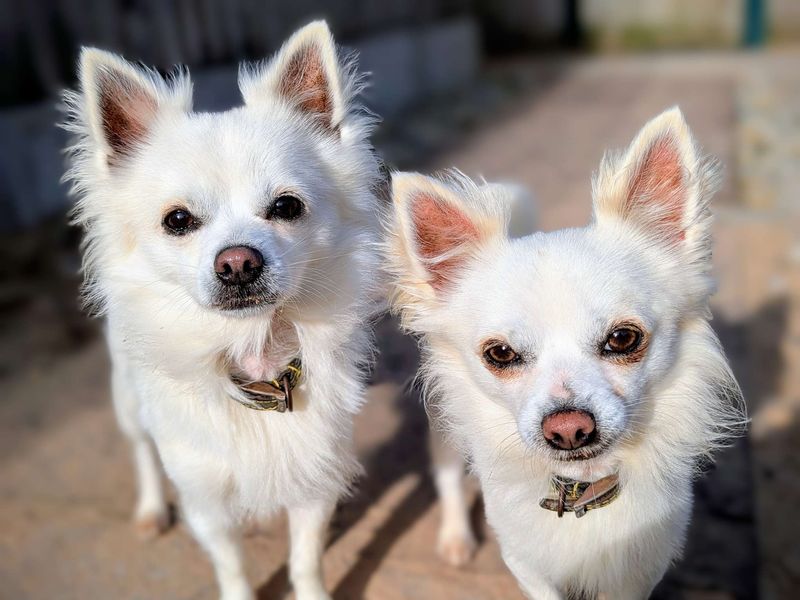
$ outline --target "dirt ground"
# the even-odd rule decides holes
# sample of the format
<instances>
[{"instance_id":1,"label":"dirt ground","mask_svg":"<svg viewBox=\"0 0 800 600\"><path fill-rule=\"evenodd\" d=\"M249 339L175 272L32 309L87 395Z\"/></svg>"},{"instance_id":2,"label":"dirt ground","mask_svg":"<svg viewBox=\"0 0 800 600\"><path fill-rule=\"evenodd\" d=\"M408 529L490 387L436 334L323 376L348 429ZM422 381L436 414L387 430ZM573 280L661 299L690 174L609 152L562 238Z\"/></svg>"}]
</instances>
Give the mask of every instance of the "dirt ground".
<instances>
[{"instance_id":1,"label":"dirt ground","mask_svg":"<svg viewBox=\"0 0 800 600\"><path fill-rule=\"evenodd\" d=\"M542 230L585 224L590 212L590 177L606 147L623 147L645 121L672 104L680 104L700 143L727 165L726 183L715 201L717 295L714 302L715 324L744 388L753 422L750 435L735 442L698 483L694 521L684 559L674 567L653 597L703 599L795 598L800 580L800 524L793 511L800 500L800 435L796 409L800 399L800 213L795 186L800 155L800 89L791 68L800 55L788 53L767 56L689 55L640 58L576 59L497 66L473 94L442 103L382 132L379 145L394 164L428 170L455 165L470 174L523 183L534 191ZM135 488L127 449L116 429L108 396L108 363L98 328L73 312L74 264L45 265L45 294L0 289L0 326L0 598L37 598L214 598L216 590L209 564L180 522L159 540L138 542L129 523ZM415 345L387 319L379 324L378 337L382 352L367 407L357 419L357 445L368 474L337 512L325 561L327 580L335 598L493 600L522 598L484 521L480 496L472 482L474 521L481 541L476 559L464 569L449 568L434 554L438 509L428 472L426 417L416 396L405 385L417 365ZM249 570L262 598L280 597L286 589L286 525L280 518L245 539Z\"/></svg>"}]
</instances>

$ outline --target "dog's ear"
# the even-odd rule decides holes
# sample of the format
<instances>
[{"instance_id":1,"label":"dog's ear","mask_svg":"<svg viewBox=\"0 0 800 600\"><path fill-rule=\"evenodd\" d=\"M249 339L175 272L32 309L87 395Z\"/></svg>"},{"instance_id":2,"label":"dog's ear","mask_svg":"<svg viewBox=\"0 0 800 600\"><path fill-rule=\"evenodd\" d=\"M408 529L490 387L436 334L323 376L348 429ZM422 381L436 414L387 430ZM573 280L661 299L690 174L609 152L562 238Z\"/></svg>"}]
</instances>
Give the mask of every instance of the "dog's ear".
<instances>
[{"instance_id":1,"label":"dog's ear","mask_svg":"<svg viewBox=\"0 0 800 600\"><path fill-rule=\"evenodd\" d=\"M635 225L647 235L671 246L700 250L709 244L710 214L707 206L719 182L719 170L716 161L700 158L693 138L680 110L676 107L664 112L644 126L623 156L606 156L594 181L594 214L597 222L621 221Z\"/></svg>"},{"instance_id":2,"label":"dog's ear","mask_svg":"<svg viewBox=\"0 0 800 600\"><path fill-rule=\"evenodd\" d=\"M178 75L169 86L156 72L135 66L115 54L92 48L84 48L81 53L79 67L82 108L90 138L106 164L115 165L144 141L155 120L165 112L174 111L186 112L191 109L191 85L186 75Z\"/></svg>"},{"instance_id":3,"label":"dog's ear","mask_svg":"<svg viewBox=\"0 0 800 600\"><path fill-rule=\"evenodd\" d=\"M448 183L415 173L397 173L392 175L392 195L393 213L389 252L399 301L394 303L401 308L410 308L412 304L434 300L446 294L451 284L467 261L487 242L505 237L507 225L506 213L508 205L499 187L478 187L464 177L454 177Z\"/></svg>"},{"instance_id":4,"label":"dog's ear","mask_svg":"<svg viewBox=\"0 0 800 600\"><path fill-rule=\"evenodd\" d=\"M350 75L345 65L340 63L333 37L325 21L315 21L295 32L274 57L265 65L254 69L245 67L240 71L239 85L246 104L253 105L278 98L286 102L300 112L312 118L327 130L336 131L347 111L346 98L349 94L346 88Z\"/></svg>"}]
</instances>

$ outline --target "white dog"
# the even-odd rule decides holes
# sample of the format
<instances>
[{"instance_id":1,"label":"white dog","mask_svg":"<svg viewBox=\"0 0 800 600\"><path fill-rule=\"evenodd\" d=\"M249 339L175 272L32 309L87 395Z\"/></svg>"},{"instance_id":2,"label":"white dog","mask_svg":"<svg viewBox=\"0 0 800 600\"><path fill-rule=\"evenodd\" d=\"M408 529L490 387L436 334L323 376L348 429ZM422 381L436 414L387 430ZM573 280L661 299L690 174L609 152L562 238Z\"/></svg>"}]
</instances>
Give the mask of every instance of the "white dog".
<instances>
[{"instance_id":1,"label":"white dog","mask_svg":"<svg viewBox=\"0 0 800 600\"><path fill-rule=\"evenodd\" d=\"M140 490L134 521L143 534L154 534L167 527L168 515L159 470L159 457L178 491L187 522L213 562L224 599L252 597L243 569L237 532L242 522L288 509L291 537L290 576L299 599L326 597L320 570L328 517L360 468L351 447L352 417L363 401L362 365L370 355L369 316L376 290L379 168L368 141L372 121L354 102L360 86L352 62L340 60L327 25L318 21L297 32L267 65L240 71L240 86L245 106L217 114L192 113L192 88L186 73L167 80L103 51L84 49L80 63L81 93L68 94L69 128L78 135L68 176L78 197L75 220L86 228L85 265L90 300L106 314L113 365L113 397L120 425L133 444Z\"/></svg>"},{"instance_id":2,"label":"white dog","mask_svg":"<svg viewBox=\"0 0 800 600\"><path fill-rule=\"evenodd\" d=\"M700 462L743 422L738 388L709 322L711 231L709 201L718 180L716 164L701 158L679 110L673 108L646 125L625 154L606 157L594 182L594 219L588 227L513 239L507 235L510 195L500 187L479 187L458 175L443 182L414 174L396 174L393 183L394 218L388 252L396 285L395 304L407 329L421 335L425 357L423 374L455 441L465 450L482 484L488 519L497 533L504 559L527 595L540 600L566 597L646 598L683 546L692 504L692 481Z\"/></svg>"}]
</instances>

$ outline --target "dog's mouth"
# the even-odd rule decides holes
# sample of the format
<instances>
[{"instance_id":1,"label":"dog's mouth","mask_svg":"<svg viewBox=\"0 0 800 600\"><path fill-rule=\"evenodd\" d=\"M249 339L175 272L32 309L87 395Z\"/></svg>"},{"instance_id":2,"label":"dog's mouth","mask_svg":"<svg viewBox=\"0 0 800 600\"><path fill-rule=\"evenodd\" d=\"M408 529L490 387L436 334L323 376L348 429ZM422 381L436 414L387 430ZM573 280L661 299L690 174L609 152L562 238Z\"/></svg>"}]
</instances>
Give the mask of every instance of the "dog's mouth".
<instances>
[{"instance_id":1,"label":"dog's mouth","mask_svg":"<svg viewBox=\"0 0 800 600\"><path fill-rule=\"evenodd\" d=\"M249 311L273 307L279 300L278 294L272 291L243 288L236 288L234 289L225 289L215 295L212 307L224 312Z\"/></svg>"},{"instance_id":2,"label":"dog's mouth","mask_svg":"<svg viewBox=\"0 0 800 600\"><path fill-rule=\"evenodd\" d=\"M603 447L592 447L590 448L583 448L566 451L556 451L552 453L554 460L565 462L573 462L590 460L599 456L604 452L605 448Z\"/></svg>"},{"instance_id":3,"label":"dog's mouth","mask_svg":"<svg viewBox=\"0 0 800 600\"><path fill-rule=\"evenodd\" d=\"M590 445L570 450L557 449L548 444L547 451L550 457L554 460L560 462L576 462L592 460L601 456L612 446L611 440L603 440L596 438Z\"/></svg>"}]
</instances>

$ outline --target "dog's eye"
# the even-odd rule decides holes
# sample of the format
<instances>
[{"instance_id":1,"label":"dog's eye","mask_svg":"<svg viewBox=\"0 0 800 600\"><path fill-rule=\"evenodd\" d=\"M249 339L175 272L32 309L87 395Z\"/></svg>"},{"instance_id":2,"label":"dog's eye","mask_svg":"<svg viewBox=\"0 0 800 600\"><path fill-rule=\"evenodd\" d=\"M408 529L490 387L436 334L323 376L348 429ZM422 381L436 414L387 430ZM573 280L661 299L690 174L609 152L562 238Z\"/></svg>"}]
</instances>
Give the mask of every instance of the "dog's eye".
<instances>
[{"instance_id":1,"label":"dog's eye","mask_svg":"<svg viewBox=\"0 0 800 600\"><path fill-rule=\"evenodd\" d=\"M294 220L302 216L304 209L303 201L291 195L283 195L276 199L269 210L267 217L269 219L277 219L289 221Z\"/></svg>"},{"instance_id":2,"label":"dog's eye","mask_svg":"<svg viewBox=\"0 0 800 600\"><path fill-rule=\"evenodd\" d=\"M485 360L492 366L503 368L520 361L521 357L512 347L505 343L500 342L492 344L485 348L483 355Z\"/></svg>"},{"instance_id":3,"label":"dog's eye","mask_svg":"<svg viewBox=\"0 0 800 600\"><path fill-rule=\"evenodd\" d=\"M637 329L630 327L621 327L612 331L606 340L603 351L609 354L627 354L633 352L639 347L642 337L642 333Z\"/></svg>"},{"instance_id":4,"label":"dog's eye","mask_svg":"<svg viewBox=\"0 0 800 600\"><path fill-rule=\"evenodd\" d=\"M188 211L184 209L174 209L165 215L163 222L164 228L170 233L174 235L183 235L198 227L199 223L195 217Z\"/></svg>"}]
</instances>

